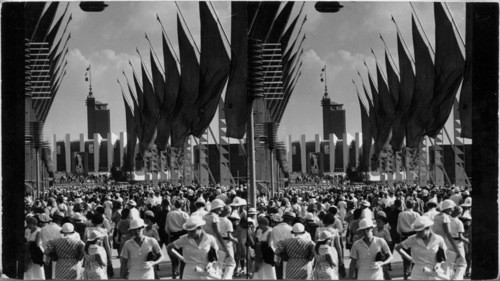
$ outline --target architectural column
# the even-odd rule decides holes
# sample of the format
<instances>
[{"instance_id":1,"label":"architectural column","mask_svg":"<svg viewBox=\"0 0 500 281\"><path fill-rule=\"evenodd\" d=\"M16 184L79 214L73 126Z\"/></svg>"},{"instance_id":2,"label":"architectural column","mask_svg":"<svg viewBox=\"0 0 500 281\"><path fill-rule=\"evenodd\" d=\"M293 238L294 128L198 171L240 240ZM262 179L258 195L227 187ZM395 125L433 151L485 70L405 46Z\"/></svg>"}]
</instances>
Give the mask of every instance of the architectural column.
<instances>
[{"instance_id":1,"label":"architectural column","mask_svg":"<svg viewBox=\"0 0 500 281\"><path fill-rule=\"evenodd\" d=\"M72 160L71 153L71 147L70 134L66 134L65 141L65 162L66 172L71 173L71 158Z\"/></svg>"}]
</instances>

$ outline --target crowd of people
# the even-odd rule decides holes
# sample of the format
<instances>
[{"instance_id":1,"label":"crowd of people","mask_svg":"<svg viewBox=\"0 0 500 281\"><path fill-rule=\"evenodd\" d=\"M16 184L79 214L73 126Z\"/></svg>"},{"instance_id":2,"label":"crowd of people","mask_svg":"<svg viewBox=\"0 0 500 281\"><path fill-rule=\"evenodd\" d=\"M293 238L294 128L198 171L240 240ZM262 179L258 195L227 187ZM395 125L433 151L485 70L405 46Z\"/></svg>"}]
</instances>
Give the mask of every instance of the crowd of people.
<instances>
[{"instance_id":1,"label":"crowd of people","mask_svg":"<svg viewBox=\"0 0 500 281\"><path fill-rule=\"evenodd\" d=\"M294 185L286 187L274 196L265 193L257 195L255 207L250 207L246 185L225 186L185 186L114 183L98 183L82 185L61 185L54 187L40 198L26 197L26 217L24 279L158 279L159 265L164 266L167 255L170 262L172 279L329 279L390 280L393 275L401 274L405 279L464 279L470 275L471 187L446 187L398 185L391 187L382 184L358 185L347 183L336 185L328 184ZM396 251L403 260L402 272L395 272L392 267ZM112 263L114 249L121 261L116 276Z\"/></svg>"}]
</instances>

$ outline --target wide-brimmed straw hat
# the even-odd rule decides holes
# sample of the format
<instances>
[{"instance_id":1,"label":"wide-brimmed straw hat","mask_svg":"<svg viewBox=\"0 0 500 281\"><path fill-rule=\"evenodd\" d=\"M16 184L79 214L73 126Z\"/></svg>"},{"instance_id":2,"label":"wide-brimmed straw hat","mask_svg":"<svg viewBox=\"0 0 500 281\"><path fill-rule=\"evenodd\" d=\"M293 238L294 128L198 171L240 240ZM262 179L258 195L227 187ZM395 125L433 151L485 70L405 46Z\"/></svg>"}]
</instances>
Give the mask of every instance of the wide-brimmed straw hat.
<instances>
[{"instance_id":1,"label":"wide-brimmed straw hat","mask_svg":"<svg viewBox=\"0 0 500 281\"><path fill-rule=\"evenodd\" d=\"M139 218L138 219L134 219L130 221L130 223L129 230L137 229L145 226L144 220Z\"/></svg>"},{"instance_id":2,"label":"wide-brimmed straw hat","mask_svg":"<svg viewBox=\"0 0 500 281\"><path fill-rule=\"evenodd\" d=\"M465 203L463 203L459 206L464 207L471 207L472 202L472 198L471 197L467 197L464 202Z\"/></svg>"},{"instance_id":3,"label":"wide-brimmed straw hat","mask_svg":"<svg viewBox=\"0 0 500 281\"><path fill-rule=\"evenodd\" d=\"M372 228L374 227L373 220L369 218L364 218L359 222L359 226L358 231L360 231L368 228Z\"/></svg>"},{"instance_id":4,"label":"wide-brimmed straw hat","mask_svg":"<svg viewBox=\"0 0 500 281\"><path fill-rule=\"evenodd\" d=\"M412 230L417 231L421 231L433 225L434 223L429 217L425 216L420 216L413 222L411 226Z\"/></svg>"},{"instance_id":5,"label":"wide-brimmed straw hat","mask_svg":"<svg viewBox=\"0 0 500 281\"><path fill-rule=\"evenodd\" d=\"M231 206L235 207L244 206L247 204L246 200L243 199L239 197L235 197L230 205Z\"/></svg>"},{"instance_id":6,"label":"wide-brimmed straw hat","mask_svg":"<svg viewBox=\"0 0 500 281\"><path fill-rule=\"evenodd\" d=\"M205 225L207 223L199 216L192 216L187 219L187 220L182 226L184 230L188 231L192 231L201 226Z\"/></svg>"},{"instance_id":7,"label":"wide-brimmed straw hat","mask_svg":"<svg viewBox=\"0 0 500 281\"><path fill-rule=\"evenodd\" d=\"M317 241L324 241L328 239L333 237L333 234L329 231L323 231L319 233L319 237L318 237Z\"/></svg>"},{"instance_id":8,"label":"wide-brimmed straw hat","mask_svg":"<svg viewBox=\"0 0 500 281\"><path fill-rule=\"evenodd\" d=\"M211 203L211 210L216 210L214 209L222 208L226 205L225 204L221 199L214 199Z\"/></svg>"},{"instance_id":9,"label":"wide-brimmed straw hat","mask_svg":"<svg viewBox=\"0 0 500 281\"><path fill-rule=\"evenodd\" d=\"M93 230L90 234L88 239L86 240L89 241L95 241L95 240L104 236L104 234L97 230Z\"/></svg>"},{"instance_id":10,"label":"wide-brimmed straw hat","mask_svg":"<svg viewBox=\"0 0 500 281\"><path fill-rule=\"evenodd\" d=\"M444 200L441 204L441 211L448 210L446 209L454 208L456 205L454 201L450 199L448 199Z\"/></svg>"}]
</instances>

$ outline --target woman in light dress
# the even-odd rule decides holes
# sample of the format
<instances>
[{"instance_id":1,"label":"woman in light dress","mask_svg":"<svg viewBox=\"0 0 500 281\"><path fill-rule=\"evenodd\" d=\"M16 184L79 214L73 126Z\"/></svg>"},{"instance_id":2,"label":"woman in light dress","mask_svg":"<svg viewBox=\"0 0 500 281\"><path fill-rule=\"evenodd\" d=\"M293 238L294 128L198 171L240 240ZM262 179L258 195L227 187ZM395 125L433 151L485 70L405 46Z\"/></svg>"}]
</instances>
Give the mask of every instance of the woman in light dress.
<instances>
[{"instance_id":1,"label":"woman in light dress","mask_svg":"<svg viewBox=\"0 0 500 281\"><path fill-rule=\"evenodd\" d=\"M256 237L258 241L258 244L256 248L260 246L260 253L256 253L255 269L253 279L276 280L277 278L274 263L271 264L265 261L268 259L265 257L267 253L262 250L266 247L270 247L271 236L269 235L273 229L269 225L269 221L264 217L259 217L258 220L259 228L256 233ZM274 256L273 254L270 260L274 262Z\"/></svg>"},{"instance_id":2,"label":"woman in light dress","mask_svg":"<svg viewBox=\"0 0 500 281\"><path fill-rule=\"evenodd\" d=\"M313 276L315 280L339 280L338 272L338 268L339 264L338 260L338 256L335 249L331 246L334 235L332 232L324 230L320 232L318 236L317 243L315 247L315 258Z\"/></svg>"},{"instance_id":3,"label":"woman in light dress","mask_svg":"<svg viewBox=\"0 0 500 281\"><path fill-rule=\"evenodd\" d=\"M198 216L191 216L183 225L183 229L189 233L182 236L178 239L167 246L167 252L172 256L186 263L183 272L183 279L199 280L202 279L219 279L222 277L215 278L207 268L213 263L209 261L209 252L212 251L216 253L219 248L217 243L215 237L205 232L201 227L207 223L203 219ZM181 255L173 248L182 248L183 255Z\"/></svg>"},{"instance_id":4,"label":"woman in light dress","mask_svg":"<svg viewBox=\"0 0 500 281\"><path fill-rule=\"evenodd\" d=\"M37 247L41 250L40 228L37 225L37 220L33 217L26 218L27 228L25 232L25 237L27 241L27 247ZM27 280L45 280L45 275L43 267L43 259L42 264L38 264L34 263L32 255L30 257L25 268L24 279Z\"/></svg>"},{"instance_id":5,"label":"woman in light dress","mask_svg":"<svg viewBox=\"0 0 500 281\"><path fill-rule=\"evenodd\" d=\"M90 234L85 245L84 252L84 272L83 276L85 280L103 280L108 279L107 270L107 257L106 252L102 245L102 240L104 236L101 232L97 230L93 230Z\"/></svg>"},{"instance_id":6,"label":"woman in light dress","mask_svg":"<svg viewBox=\"0 0 500 281\"><path fill-rule=\"evenodd\" d=\"M383 270L383 266L390 263L393 258L388 245L384 239L373 236L373 230L374 226L371 218L364 218L359 223L358 232L362 233L362 238L354 242L354 243L351 249L351 261L349 273L351 279L354 274L354 268L358 269L357 276L357 280L384 280ZM381 257L385 255L385 259Z\"/></svg>"}]
</instances>

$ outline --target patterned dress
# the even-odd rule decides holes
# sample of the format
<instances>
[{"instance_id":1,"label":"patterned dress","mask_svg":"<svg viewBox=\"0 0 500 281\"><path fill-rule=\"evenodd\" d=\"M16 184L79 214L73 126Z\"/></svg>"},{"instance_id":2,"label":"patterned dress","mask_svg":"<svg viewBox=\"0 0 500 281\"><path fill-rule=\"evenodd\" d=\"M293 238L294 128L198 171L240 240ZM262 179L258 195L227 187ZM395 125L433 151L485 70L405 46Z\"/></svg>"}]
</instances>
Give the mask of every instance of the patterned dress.
<instances>
[{"instance_id":1,"label":"patterned dress","mask_svg":"<svg viewBox=\"0 0 500 281\"><path fill-rule=\"evenodd\" d=\"M55 251L58 257L58 259L55 270L55 279L81 279L82 267L81 259L83 252L84 244L81 240L75 239L68 236L49 241L47 244L47 249L51 251Z\"/></svg>"},{"instance_id":2,"label":"patterned dress","mask_svg":"<svg viewBox=\"0 0 500 281\"><path fill-rule=\"evenodd\" d=\"M87 280L103 280L108 279L107 272L107 257L105 249L103 247L95 245L91 245L89 248L89 253L85 253L84 262L84 272L83 277ZM100 265L96 258L96 255L100 255L102 261L106 264L103 266ZM93 251L97 252L94 254L88 254Z\"/></svg>"},{"instance_id":3,"label":"patterned dress","mask_svg":"<svg viewBox=\"0 0 500 281\"><path fill-rule=\"evenodd\" d=\"M335 250L332 246L324 244L326 245L320 245L317 254L315 251L314 280L339 280L338 273L338 261L337 254ZM326 255L328 254L331 256L336 266L332 266L328 261Z\"/></svg>"},{"instance_id":4,"label":"patterned dress","mask_svg":"<svg viewBox=\"0 0 500 281\"><path fill-rule=\"evenodd\" d=\"M277 256L284 252L288 255L289 259L287 262L286 271L286 279L305 280L312 279L312 265L311 258L314 254L314 247L315 245L313 241L306 238L309 236L303 235L290 238L278 242L276 246L277 248L275 252Z\"/></svg>"}]
</instances>

